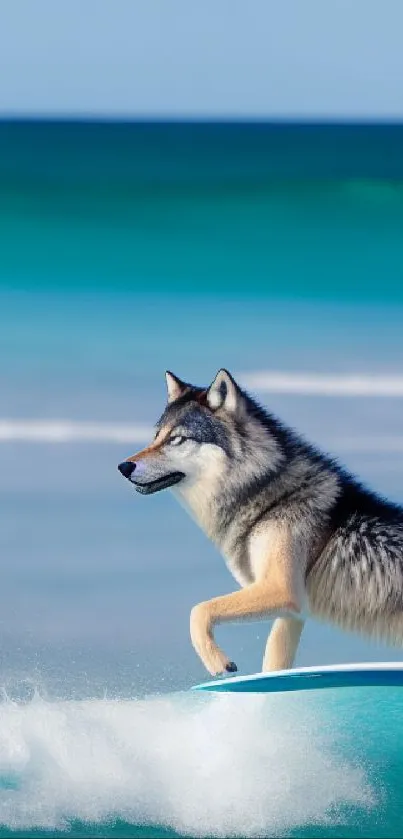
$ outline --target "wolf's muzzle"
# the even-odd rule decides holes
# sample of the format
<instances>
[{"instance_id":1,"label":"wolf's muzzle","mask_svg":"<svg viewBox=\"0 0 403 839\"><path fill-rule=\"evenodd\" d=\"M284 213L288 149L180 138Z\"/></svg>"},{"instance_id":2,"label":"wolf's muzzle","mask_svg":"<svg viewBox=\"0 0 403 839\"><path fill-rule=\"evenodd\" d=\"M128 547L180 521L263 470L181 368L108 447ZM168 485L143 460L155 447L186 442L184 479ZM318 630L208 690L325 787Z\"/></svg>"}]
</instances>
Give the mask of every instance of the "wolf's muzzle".
<instances>
[{"instance_id":1,"label":"wolf's muzzle","mask_svg":"<svg viewBox=\"0 0 403 839\"><path fill-rule=\"evenodd\" d=\"M130 479L131 476L137 465L133 462L128 461L124 461L118 465L118 469L121 473L122 475L128 479Z\"/></svg>"},{"instance_id":2,"label":"wolf's muzzle","mask_svg":"<svg viewBox=\"0 0 403 839\"><path fill-rule=\"evenodd\" d=\"M148 481L143 482L134 480L132 476L137 467L136 463L132 461L124 461L118 465L118 469L124 477L128 479L133 484L135 489L141 494L151 494L170 487L180 482L185 476L183 472L176 471ZM142 475L144 468L142 460L139 465L139 474Z\"/></svg>"}]
</instances>

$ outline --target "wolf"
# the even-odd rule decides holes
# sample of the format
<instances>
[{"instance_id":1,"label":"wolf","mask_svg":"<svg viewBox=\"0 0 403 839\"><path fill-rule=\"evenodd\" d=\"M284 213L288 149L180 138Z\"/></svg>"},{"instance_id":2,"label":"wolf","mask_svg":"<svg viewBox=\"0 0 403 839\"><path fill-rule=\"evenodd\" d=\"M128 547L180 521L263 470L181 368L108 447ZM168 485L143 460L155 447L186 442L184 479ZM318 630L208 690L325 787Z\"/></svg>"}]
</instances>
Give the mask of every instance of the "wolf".
<instances>
[{"instance_id":1,"label":"wolf","mask_svg":"<svg viewBox=\"0 0 403 839\"><path fill-rule=\"evenodd\" d=\"M219 549L240 589L198 604L190 612L190 633L193 646L211 676L237 671L236 664L219 648L214 636L214 627L221 623L242 620L274 620L266 645L262 667L263 672L292 668L304 624L310 616L399 645L403 639L403 508L366 488L340 465L262 407L239 386L228 370L220 369L209 388L194 386L166 371L167 404L157 424L154 439L148 447L119 464L118 468L140 494L151 494L169 487Z\"/></svg>"}]
</instances>

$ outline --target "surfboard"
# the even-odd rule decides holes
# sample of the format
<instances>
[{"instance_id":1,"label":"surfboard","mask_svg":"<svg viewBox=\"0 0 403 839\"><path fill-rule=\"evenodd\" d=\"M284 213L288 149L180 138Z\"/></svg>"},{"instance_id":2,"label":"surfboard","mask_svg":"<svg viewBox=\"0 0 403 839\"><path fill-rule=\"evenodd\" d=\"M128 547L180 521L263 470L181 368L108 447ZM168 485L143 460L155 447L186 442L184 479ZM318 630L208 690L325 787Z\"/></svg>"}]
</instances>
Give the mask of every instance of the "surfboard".
<instances>
[{"instance_id":1,"label":"surfboard","mask_svg":"<svg viewBox=\"0 0 403 839\"><path fill-rule=\"evenodd\" d=\"M299 668L268 673L258 673L250 675L221 678L193 686L191 690L202 691L249 693L270 693L313 690L334 688L363 687L380 687L403 686L403 662L381 662L309 667Z\"/></svg>"}]
</instances>

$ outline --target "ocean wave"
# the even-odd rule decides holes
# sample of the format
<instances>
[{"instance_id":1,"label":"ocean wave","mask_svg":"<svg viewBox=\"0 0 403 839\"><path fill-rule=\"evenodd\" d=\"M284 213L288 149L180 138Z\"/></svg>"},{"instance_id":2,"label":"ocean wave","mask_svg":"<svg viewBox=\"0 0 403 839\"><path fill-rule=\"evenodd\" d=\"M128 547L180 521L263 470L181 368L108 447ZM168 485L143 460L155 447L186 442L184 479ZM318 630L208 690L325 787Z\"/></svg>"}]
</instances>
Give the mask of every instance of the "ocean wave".
<instances>
[{"instance_id":1,"label":"ocean wave","mask_svg":"<svg viewBox=\"0 0 403 839\"><path fill-rule=\"evenodd\" d=\"M337 730L337 708L331 720L328 712L316 704L291 697L199 697L184 695L135 701L100 700L52 702L37 698L25 705L7 701L0 704L0 824L14 830L64 829L73 821L101 824L115 819L133 825L159 825L186 836L248 837L283 834L302 825L336 823L340 809L350 806L368 812L376 802L364 770L341 755Z\"/></svg>"},{"instance_id":2,"label":"ocean wave","mask_svg":"<svg viewBox=\"0 0 403 839\"><path fill-rule=\"evenodd\" d=\"M0 443L18 442L55 444L72 443L122 443L142 445L150 441L153 435L153 427L137 424L86 422L71 420L26 420L0 419ZM350 435L330 437L327 441L327 447L337 452L349 452L379 454L396 454L403 453L403 435Z\"/></svg>"},{"instance_id":3,"label":"ocean wave","mask_svg":"<svg viewBox=\"0 0 403 839\"><path fill-rule=\"evenodd\" d=\"M6 419L0 419L0 442L18 441L55 443L74 442L90 442L143 443L152 437L152 427L136 424L90 422L70 420L50 420L34 419L28 420Z\"/></svg>"},{"instance_id":4,"label":"ocean wave","mask_svg":"<svg viewBox=\"0 0 403 839\"><path fill-rule=\"evenodd\" d=\"M403 397L403 377L395 375L372 376L368 375L342 375L291 373L271 371L240 373L237 377L243 386L257 393L279 393L305 396L309 395L341 397ZM152 425L133 423L86 421L67 419L24 419L0 418L0 442L19 441L31 442L62 443L66 442L143 443L149 441L153 433ZM335 444L343 449L362 451L384 451L399 452L403 450L403 436L383 436L379 435L364 439L351 437L337 440Z\"/></svg>"},{"instance_id":5,"label":"ocean wave","mask_svg":"<svg viewBox=\"0 0 403 839\"><path fill-rule=\"evenodd\" d=\"M347 375L292 372L262 371L260 372L240 373L237 377L244 387L257 392L283 393L288 394L361 397L403 397L403 376L395 375L375 375L353 374Z\"/></svg>"}]
</instances>

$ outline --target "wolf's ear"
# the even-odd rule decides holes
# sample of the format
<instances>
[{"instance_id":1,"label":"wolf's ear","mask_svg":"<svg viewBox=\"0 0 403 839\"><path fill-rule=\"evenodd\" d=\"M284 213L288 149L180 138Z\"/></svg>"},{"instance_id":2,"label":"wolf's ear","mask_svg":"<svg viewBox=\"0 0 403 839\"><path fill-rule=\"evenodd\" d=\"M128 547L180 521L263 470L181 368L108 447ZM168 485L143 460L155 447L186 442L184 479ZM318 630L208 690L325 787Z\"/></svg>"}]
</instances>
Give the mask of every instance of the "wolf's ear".
<instances>
[{"instance_id":1,"label":"wolf's ear","mask_svg":"<svg viewBox=\"0 0 403 839\"><path fill-rule=\"evenodd\" d=\"M166 371L165 375L167 388L168 400L168 404L176 400L185 393L188 388L188 385L177 377L170 371Z\"/></svg>"},{"instance_id":2,"label":"wolf's ear","mask_svg":"<svg viewBox=\"0 0 403 839\"><path fill-rule=\"evenodd\" d=\"M237 408L240 392L236 383L228 371L222 368L217 374L214 380L207 391L207 403L212 410L216 410L220 408L224 408L230 412L234 412Z\"/></svg>"}]
</instances>

